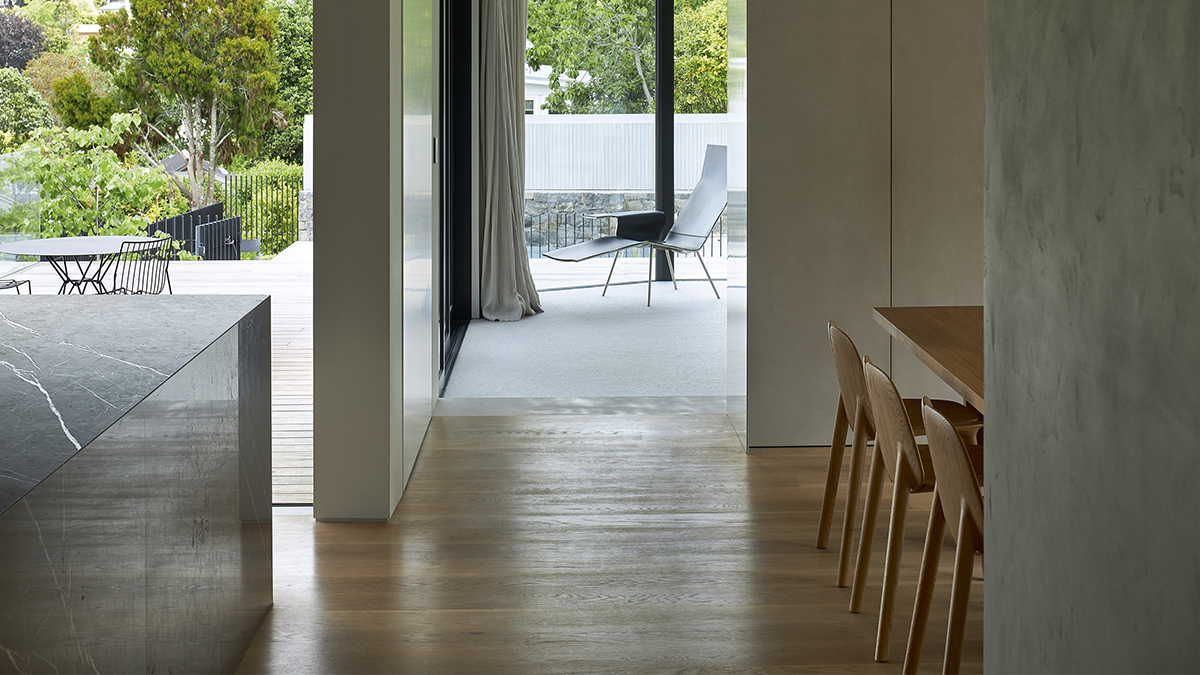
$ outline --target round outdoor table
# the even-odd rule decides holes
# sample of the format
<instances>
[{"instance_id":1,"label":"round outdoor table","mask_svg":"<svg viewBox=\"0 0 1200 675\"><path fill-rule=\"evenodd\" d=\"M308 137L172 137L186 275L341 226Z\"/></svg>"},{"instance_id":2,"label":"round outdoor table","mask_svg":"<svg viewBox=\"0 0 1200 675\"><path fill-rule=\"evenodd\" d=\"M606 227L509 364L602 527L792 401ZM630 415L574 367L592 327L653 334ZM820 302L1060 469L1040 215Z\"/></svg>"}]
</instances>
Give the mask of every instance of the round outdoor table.
<instances>
[{"instance_id":1,"label":"round outdoor table","mask_svg":"<svg viewBox=\"0 0 1200 675\"><path fill-rule=\"evenodd\" d=\"M128 236L77 236L16 241L0 245L0 253L24 256L39 256L42 261L48 261L63 281L58 294L68 294L76 292L82 295L89 283L97 293L107 292L102 279L121 251L121 245L126 242L152 242L158 239L154 237Z\"/></svg>"}]
</instances>

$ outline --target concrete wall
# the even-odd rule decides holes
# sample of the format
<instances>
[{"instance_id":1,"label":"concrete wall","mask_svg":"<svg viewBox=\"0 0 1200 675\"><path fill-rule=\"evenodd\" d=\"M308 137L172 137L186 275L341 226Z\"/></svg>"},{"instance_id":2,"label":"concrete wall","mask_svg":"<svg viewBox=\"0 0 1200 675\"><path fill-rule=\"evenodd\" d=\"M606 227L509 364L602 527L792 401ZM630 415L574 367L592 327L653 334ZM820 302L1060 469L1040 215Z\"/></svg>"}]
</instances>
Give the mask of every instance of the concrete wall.
<instances>
[{"instance_id":1,"label":"concrete wall","mask_svg":"<svg viewBox=\"0 0 1200 675\"><path fill-rule=\"evenodd\" d=\"M1200 110L1200 4L1192 0L1139 3L1122 0L1063 0L1055 2L990 2L987 9L986 244L987 411L985 669L991 672L1200 672L1200 469L1200 189L1197 153Z\"/></svg>"},{"instance_id":2,"label":"concrete wall","mask_svg":"<svg viewBox=\"0 0 1200 675\"><path fill-rule=\"evenodd\" d=\"M825 325L831 318L852 336L862 353L887 368L895 355L897 383L908 394L953 397L953 393L901 347L894 348L872 316L872 306L982 303L982 220L983 0L907 0L901 4L870 0L757 0L747 3L747 106L748 432L751 446L827 445L839 396Z\"/></svg>"}]
</instances>

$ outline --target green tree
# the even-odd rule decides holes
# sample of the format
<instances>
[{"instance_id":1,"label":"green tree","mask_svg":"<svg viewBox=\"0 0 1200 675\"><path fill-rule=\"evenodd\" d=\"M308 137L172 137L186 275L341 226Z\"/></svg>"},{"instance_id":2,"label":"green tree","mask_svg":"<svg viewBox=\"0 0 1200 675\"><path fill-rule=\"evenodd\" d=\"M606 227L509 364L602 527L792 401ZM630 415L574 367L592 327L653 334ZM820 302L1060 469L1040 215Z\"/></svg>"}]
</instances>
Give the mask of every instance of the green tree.
<instances>
[{"instance_id":1,"label":"green tree","mask_svg":"<svg viewBox=\"0 0 1200 675\"><path fill-rule=\"evenodd\" d=\"M260 156L298 163L303 161L303 120L305 115L312 113L312 81L313 63L312 0L271 0L270 6L278 12L279 33L273 44L275 56L280 65L279 95L282 108L288 112L286 127L270 127L265 131L261 141Z\"/></svg>"},{"instance_id":2,"label":"green tree","mask_svg":"<svg viewBox=\"0 0 1200 675\"><path fill-rule=\"evenodd\" d=\"M68 77L76 73L82 73L87 79L93 91L105 96L112 92L111 80L104 73L87 61L86 57L76 54L62 54L46 52L29 62L24 71L34 88L53 109L54 105L53 83L57 80Z\"/></svg>"},{"instance_id":3,"label":"green tree","mask_svg":"<svg viewBox=\"0 0 1200 675\"><path fill-rule=\"evenodd\" d=\"M0 73L0 131L10 134L9 144L19 144L27 140L37 128L53 126L53 121L47 104L34 89L26 77L13 68L1 68Z\"/></svg>"},{"instance_id":4,"label":"green tree","mask_svg":"<svg viewBox=\"0 0 1200 675\"><path fill-rule=\"evenodd\" d=\"M46 51L63 54L82 51L81 46L75 38L75 27L82 23L92 23L96 15L96 7L91 0L28 0L25 5L19 10L21 14L44 28L47 36Z\"/></svg>"},{"instance_id":5,"label":"green tree","mask_svg":"<svg viewBox=\"0 0 1200 675\"><path fill-rule=\"evenodd\" d=\"M88 79L83 73L76 73L68 77L56 80L53 84L54 100L53 107L60 120L67 126L83 129L93 126L104 126L108 124L111 116L120 110L117 100L96 93Z\"/></svg>"},{"instance_id":6,"label":"green tree","mask_svg":"<svg viewBox=\"0 0 1200 675\"><path fill-rule=\"evenodd\" d=\"M709 0L705 2L686 4L677 8L675 19L675 113L724 113L727 109L727 9L726 0Z\"/></svg>"},{"instance_id":7,"label":"green tree","mask_svg":"<svg viewBox=\"0 0 1200 675\"><path fill-rule=\"evenodd\" d=\"M275 13L268 10L264 0L132 0L131 13L117 12L100 16L100 34L90 40L91 60L112 76L127 108L137 108L147 126L133 142L134 148L149 161L156 161L151 137L188 158L185 182L176 176L163 171L195 208L214 202L214 175L219 153L252 152L264 128L273 122L281 124L286 120L278 107L279 67L270 45L277 31ZM171 127L177 124L183 147Z\"/></svg>"},{"instance_id":8,"label":"green tree","mask_svg":"<svg viewBox=\"0 0 1200 675\"><path fill-rule=\"evenodd\" d=\"M546 106L552 113L645 113L654 110L654 0L530 0L528 7L528 40L530 44L526 51L526 62L534 71L544 65L551 65L550 90Z\"/></svg>"},{"instance_id":9,"label":"green tree","mask_svg":"<svg viewBox=\"0 0 1200 675\"><path fill-rule=\"evenodd\" d=\"M135 114L121 113L113 116L109 125L85 129L57 128L38 130L13 159L13 165L0 173L0 182L13 180L34 182L41 184L39 205L42 237L106 234L135 234L145 230L147 224L163 217L183 204L172 204L168 183L160 172L131 165L120 160L112 148L141 122Z\"/></svg>"},{"instance_id":10,"label":"green tree","mask_svg":"<svg viewBox=\"0 0 1200 675\"><path fill-rule=\"evenodd\" d=\"M40 55L45 48L47 37L45 29L15 11L0 11L0 67L12 68L23 70L29 61Z\"/></svg>"}]
</instances>

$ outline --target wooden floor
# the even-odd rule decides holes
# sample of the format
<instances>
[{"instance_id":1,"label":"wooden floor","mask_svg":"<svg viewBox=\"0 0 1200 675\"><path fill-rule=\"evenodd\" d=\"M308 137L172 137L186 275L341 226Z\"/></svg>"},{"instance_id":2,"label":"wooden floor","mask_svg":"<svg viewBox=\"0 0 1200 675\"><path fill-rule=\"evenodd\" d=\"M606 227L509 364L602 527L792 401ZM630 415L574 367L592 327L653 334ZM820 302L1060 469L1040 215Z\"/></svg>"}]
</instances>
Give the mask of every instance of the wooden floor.
<instances>
[{"instance_id":1,"label":"wooden floor","mask_svg":"<svg viewBox=\"0 0 1200 675\"><path fill-rule=\"evenodd\" d=\"M834 587L838 537L823 551L813 546L828 449L779 449L742 452L727 418L720 415L547 416L434 418L404 498L389 523L315 523L309 515L275 515L275 604L239 669L249 673L899 673L930 500L918 495L909 511L890 663L872 661L883 558L875 555L863 614L848 614L849 589ZM945 548L921 672L940 672L953 549ZM973 583L962 672L981 671L983 580ZM875 551L884 551L886 515L877 533Z\"/></svg>"}]
</instances>

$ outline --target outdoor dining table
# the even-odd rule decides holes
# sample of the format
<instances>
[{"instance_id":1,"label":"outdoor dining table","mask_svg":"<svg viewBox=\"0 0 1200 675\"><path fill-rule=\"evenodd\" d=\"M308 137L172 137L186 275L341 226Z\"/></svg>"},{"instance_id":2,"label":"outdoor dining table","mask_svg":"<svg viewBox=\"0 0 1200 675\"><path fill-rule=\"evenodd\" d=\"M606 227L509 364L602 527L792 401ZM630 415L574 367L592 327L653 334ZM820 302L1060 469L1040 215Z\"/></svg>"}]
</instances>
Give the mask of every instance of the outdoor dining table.
<instances>
[{"instance_id":1,"label":"outdoor dining table","mask_svg":"<svg viewBox=\"0 0 1200 675\"><path fill-rule=\"evenodd\" d=\"M982 306L927 306L923 307L874 307L874 318L888 333L909 349L969 404L984 413L984 323Z\"/></svg>"},{"instance_id":2,"label":"outdoor dining table","mask_svg":"<svg viewBox=\"0 0 1200 675\"><path fill-rule=\"evenodd\" d=\"M63 281L58 294L84 293L87 286L91 285L98 294L106 292L103 277L116 259L121 250L121 245L126 242L148 242L157 241L156 237L106 235L102 236L81 236L23 240L0 245L0 253L22 256L37 256L50 264Z\"/></svg>"}]
</instances>

